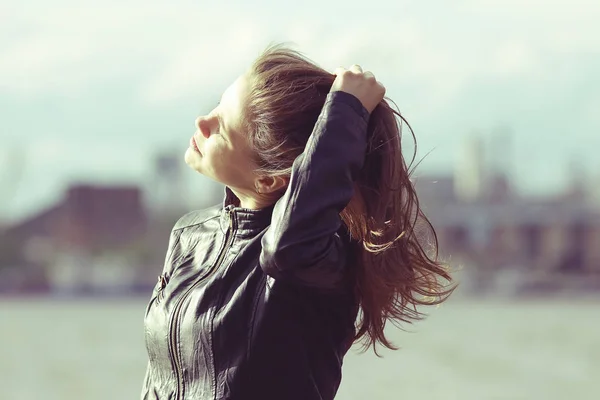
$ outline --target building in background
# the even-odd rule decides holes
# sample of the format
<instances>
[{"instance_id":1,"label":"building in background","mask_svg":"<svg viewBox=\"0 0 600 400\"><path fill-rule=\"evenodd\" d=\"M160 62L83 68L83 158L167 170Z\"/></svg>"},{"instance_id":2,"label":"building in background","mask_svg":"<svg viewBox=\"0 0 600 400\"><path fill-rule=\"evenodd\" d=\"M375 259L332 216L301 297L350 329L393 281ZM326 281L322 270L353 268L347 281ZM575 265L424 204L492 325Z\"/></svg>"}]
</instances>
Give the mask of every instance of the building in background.
<instances>
[{"instance_id":1,"label":"building in background","mask_svg":"<svg viewBox=\"0 0 600 400\"><path fill-rule=\"evenodd\" d=\"M591 194L584 176L573 176L572 183L560 194L550 197L524 197L515 191L500 156L486 149L482 139L472 136L466 142L453 174L437 176L419 175L414 182L424 211L436 229L442 259L455 266L461 266L470 279L466 286L480 293L502 291L514 293L600 290L600 202ZM146 292L162 269L171 229L176 220L191 209L199 209L221 202L223 195L222 185L204 183L196 172L186 170L180 156L175 154L158 155L147 190L134 186L105 186L82 184L71 186L59 203L26 219L8 226L0 234L0 292L48 291L62 293L127 293L140 289ZM496 135L494 148L509 158L510 150L497 144L504 138L502 132ZM578 168L571 168L571 173L577 175ZM186 181L195 178L196 185Z\"/></svg>"},{"instance_id":2,"label":"building in background","mask_svg":"<svg viewBox=\"0 0 600 400\"><path fill-rule=\"evenodd\" d=\"M470 277L474 277L473 290L498 290L527 293L532 292L566 290L600 290L600 208L587 188L585 176L576 173L563 193L546 197L524 197L513 191L509 178L509 172L504 169L501 160L491 161L485 158L483 140L471 137L464 143L464 148L453 175L443 176L418 176L415 185L426 214L436 229L441 257L453 265L460 265ZM508 155L511 149L498 148L500 135L494 138L495 151ZM492 288L493 282L503 282L510 287ZM571 175L581 169L571 168Z\"/></svg>"},{"instance_id":3,"label":"building in background","mask_svg":"<svg viewBox=\"0 0 600 400\"><path fill-rule=\"evenodd\" d=\"M154 161L154 168L146 180L145 197L150 216L161 218L166 216L170 219L177 218L190 210L206 208L222 202L224 193L222 185L217 183L192 170L185 164L182 152L178 151L162 151L156 154Z\"/></svg>"},{"instance_id":4,"label":"building in background","mask_svg":"<svg viewBox=\"0 0 600 400\"><path fill-rule=\"evenodd\" d=\"M131 286L136 271L128 267L136 255L134 250L141 247L141 240L147 228L147 216L140 189L134 186L94 186L82 184L70 187L59 203L4 230L2 238L3 245L2 254L4 266L0 272L5 275L1 289L13 291L24 290L47 290L68 292L110 290ZM6 275L14 277L9 280Z\"/></svg>"},{"instance_id":5,"label":"building in background","mask_svg":"<svg viewBox=\"0 0 600 400\"><path fill-rule=\"evenodd\" d=\"M466 138L459 152L455 165L455 172L453 182L453 187L452 196L464 201L472 201L481 198L485 189L486 179L486 166L484 156L484 145L480 135L472 135Z\"/></svg>"},{"instance_id":6,"label":"building in background","mask_svg":"<svg viewBox=\"0 0 600 400\"><path fill-rule=\"evenodd\" d=\"M184 167L183 158L180 152L169 152L163 151L155 156L153 173L149 180L149 184L147 200L148 207L156 213L162 213L168 210L184 210L188 208L189 200L187 186L184 177Z\"/></svg>"}]
</instances>

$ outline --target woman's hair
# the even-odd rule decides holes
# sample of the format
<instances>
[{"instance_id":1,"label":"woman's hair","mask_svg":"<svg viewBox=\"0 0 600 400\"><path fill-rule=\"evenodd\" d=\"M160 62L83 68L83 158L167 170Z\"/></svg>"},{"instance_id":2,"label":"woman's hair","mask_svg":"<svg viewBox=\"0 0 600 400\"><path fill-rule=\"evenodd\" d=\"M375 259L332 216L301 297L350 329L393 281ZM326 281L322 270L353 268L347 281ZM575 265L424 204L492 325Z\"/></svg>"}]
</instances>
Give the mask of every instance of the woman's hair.
<instances>
[{"instance_id":1,"label":"woman's hair","mask_svg":"<svg viewBox=\"0 0 600 400\"><path fill-rule=\"evenodd\" d=\"M410 178L416 152L416 139L412 130L401 114L384 100L372 111L368 125L368 145L364 165L355 183L353 198L340 215L354 240L360 244L360 255L356 270L355 291L360 307L355 341L362 341L364 351L372 345L375 352L377 342L391 349L397 349L385 336L384 328L388 320L395 324L422 319L424 315L416 308L421 305L439 304L449 296L455 287L449 285L452 279L445 265L438 261L437 238L433 227L420 209L418 198ZM299 53L277 44L268 48L254 63L248 73L251 87L245 110L245 121L251 147L254 151L259 174L289 176L295 159L303 150L312 132L336 76L319 67ZM411 163L407 165L401 152L401 127L402 121L409 127L415 146Z\"/></svg>"}]
</instances>

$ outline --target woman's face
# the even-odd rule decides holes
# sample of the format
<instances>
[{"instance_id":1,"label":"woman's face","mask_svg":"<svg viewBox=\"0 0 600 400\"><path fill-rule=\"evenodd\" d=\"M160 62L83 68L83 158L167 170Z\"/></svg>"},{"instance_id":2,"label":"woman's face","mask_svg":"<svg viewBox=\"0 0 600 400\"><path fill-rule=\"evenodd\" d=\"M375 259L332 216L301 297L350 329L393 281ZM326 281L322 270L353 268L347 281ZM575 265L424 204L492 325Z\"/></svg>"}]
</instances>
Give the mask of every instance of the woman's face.
<instances>
[{"instance_id":1,"label":"woman's face","mask_svg":"<svg viewBox=\"0 0 600 400\"><path fill-rule=\"evenodd\" d=\"M249 85L247 75L242 75L223 93L220 103L207 115L198 117L195 122L196 130L185 153L185 161L192 169L233 189L244 190L254 190L254 171L256 167L252 159L252 155L242 123L244 106L249 93Z\"/></svg>"}]
</instances>

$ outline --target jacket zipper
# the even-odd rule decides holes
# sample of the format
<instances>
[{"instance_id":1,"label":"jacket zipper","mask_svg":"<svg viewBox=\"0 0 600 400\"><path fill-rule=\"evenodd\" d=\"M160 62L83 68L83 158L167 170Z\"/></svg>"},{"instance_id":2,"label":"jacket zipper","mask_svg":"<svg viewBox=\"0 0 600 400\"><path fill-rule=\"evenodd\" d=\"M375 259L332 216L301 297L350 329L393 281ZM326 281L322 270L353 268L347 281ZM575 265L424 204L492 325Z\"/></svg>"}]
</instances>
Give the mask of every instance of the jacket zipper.
<instances>
[{"instance_id":1,"label":"jacket zipper","mask_svg":"<svg viewBox=\"0 0 600 400\"><path fill-rule=\"evenodd\" d=\"M234 212L232 207L227 210L229 225L226 234L225 240L216 261L208 272L201 277L183 293L174 307L169 330L169 345L177 382L177 390L175 400L183 399L184 389L183 372L177 349L177 325L180 315L182 306L185 299L198 285L209 278L216 272L224 257L228 248L231 244L233 238L234 218Z\"/></svg>"}]
</instances>

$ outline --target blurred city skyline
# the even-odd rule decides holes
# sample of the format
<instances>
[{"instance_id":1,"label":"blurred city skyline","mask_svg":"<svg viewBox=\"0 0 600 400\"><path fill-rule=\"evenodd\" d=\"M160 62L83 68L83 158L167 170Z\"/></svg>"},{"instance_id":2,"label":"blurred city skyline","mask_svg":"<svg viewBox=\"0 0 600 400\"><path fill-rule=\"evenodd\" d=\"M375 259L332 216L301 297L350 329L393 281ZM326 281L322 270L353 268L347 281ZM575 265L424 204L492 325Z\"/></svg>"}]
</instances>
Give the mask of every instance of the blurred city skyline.
<instances>
[{"instance_id":1,"label":"blurred city skyline","mask_svg":"<svg viewBox=\"0 0 600 400\"><path fill-rule=\"evenodd\" d=\"M593 154L600 145L600 31L600 3L589 1L499 1L417 2L382 0L369 2L367 13L363 2L326 3L309 0L296 10L276 1L199 3L184 0L175 7L165 1L106 1L101 4L60 0L48 4L40 1L0 2L0 108L2 112L0 160L1 218L18 219L55 202L72 182L115 182L152 184L155 155L163 151L181 151L181 163L197 115L211 110L222 92L270 42L288 42L328 70L357 62L375 73L415 130L419 145L418 158L428 154L418 170L452 174L466 138L475 134L483 136L488 144L486 152L495 167L504 168L518 189L532 194L559 191L569 184L573 171L581 171L592 182L600 182L600 158ZM185 172L192 196L202 196L208 182L191 171Z\"/></svg>"}]
</instances>

